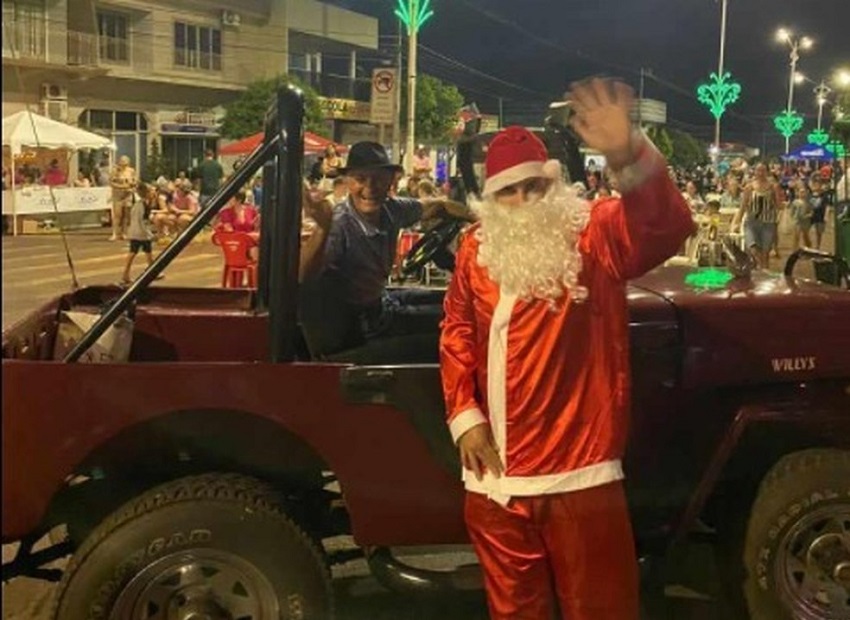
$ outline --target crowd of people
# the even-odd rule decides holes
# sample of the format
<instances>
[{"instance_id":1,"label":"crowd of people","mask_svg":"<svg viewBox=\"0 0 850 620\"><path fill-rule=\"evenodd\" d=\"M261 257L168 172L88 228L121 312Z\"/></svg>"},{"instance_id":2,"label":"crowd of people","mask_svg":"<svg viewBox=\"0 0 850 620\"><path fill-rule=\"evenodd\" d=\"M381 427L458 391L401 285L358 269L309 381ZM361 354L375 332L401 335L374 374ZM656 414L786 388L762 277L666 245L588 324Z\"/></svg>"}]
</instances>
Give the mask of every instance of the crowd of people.
<instances>
[{"instance_id":1,"label":"crowd of people","mask_svg":"<svg viewBox=\"0 0 850 620\"><path fill-rule=\"evenodd\" d=\"M744 247L750 250L760 266L769 267L771 257L779 257L779 234L791 237L791 247L822 247L829 206L836 203L834 187L844 173L840 162L817 164L808 161L779 163L748 162L740 158L720 166L721 174L710 165L687 168L668 166L668 173L698 224L706 223L740 238ZM122 282L128 282L132 258L141 250L149 254L152 243L166 244L187 227L226 179L226 173L211 151L207 151L201 164L189 173L181 171L173 178L160 177L151 183L142 183L127 156L120 157L111 169L107 157L88 171L81 171L71 185L78 187L107 186L112 187L111 240L130 240L130 254ZM255 247L259 241L262 180L257 176L230 200L212 224L213 231L246 233ZM412 159L412 170L406 173L401 167L396 171L389 191L391 196L424 200L444 199L450 194L448 184L437 184L428 150L420 146ZM346 160L334 145L329 145L305 175L310 191L322 193L335 206L348 200L348 183L345 176ZM573 185L580 195L589 200L621 197L618 176L594 160L587 167L585 180ZM22 167L16 170L22 184L66 185L69 181L55 158L44 171ZM315 222L305 216L302 231L306 238L315 230ZM687 243L679 253L690 254ZM9 172L4 169L4 186Z\"/></svg>"},{"instance_id":2,"label":"crowd of people","mask_svg":"<svg viewBox=\"0 0 850 620\"><path fill-rule=\"evenodd\" d=\"M731 234L741 239L744 247L751 251L760 266L769 267L770 258L780 258L779 245L780 235L789 237L793 251L802 246L821 249L827 224L827 209L841 197L843 171L841 162L767 162L739 158L719 166L720 172L710 165L688 168L668 166L668 174L679 189L696 222L719 233ZM619 197L617 177L596 165L588 168L585 184L578 186L584 197L592 200L611 196ZM695 237L681 249L687 255L690 250L689 244L697 242Z\"/></svg>"}]
</instances>

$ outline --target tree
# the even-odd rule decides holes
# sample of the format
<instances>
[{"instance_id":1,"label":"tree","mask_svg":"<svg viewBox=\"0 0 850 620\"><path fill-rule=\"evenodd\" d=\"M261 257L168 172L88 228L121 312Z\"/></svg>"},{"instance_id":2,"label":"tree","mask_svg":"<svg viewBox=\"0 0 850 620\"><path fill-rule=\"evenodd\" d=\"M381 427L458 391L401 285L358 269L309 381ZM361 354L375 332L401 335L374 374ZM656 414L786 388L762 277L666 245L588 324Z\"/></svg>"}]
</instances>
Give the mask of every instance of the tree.
<instances>
[{"instance_id":1,"label":"tree","mask_svg":"<svg viewBox=\"0 0 850 620\"><path fill-rule=\"evenodd\" d=\"M664 156L668 161L672 161L674 153L673 143L669 134L665 127L651 125L647 130L647 134L650 139Z\"/></svg>"},{"instance_id":2,"label":"tree","mask_svg":"<svg viewBox=\"0 0 850 620\"><path fill-rule=\"evenodd\" d=\"M142 179L148 182L153 182L161 176L169 176L172 174L171 163L164 158L161 150L159 141L155 138L151 140L150 149L147 156L147 160Z\"/></svg>"},{"instance_id":3,"label":"tree","mask_svg":"<svg viewBox=\"0 0 850 620\"><path fill-rule=\"evenodd\" d=\"M422 140L438 142L446 139L457 120L457 115L464 102L464 98L455 86L428 75L420 75L417 80L416 113L416 136ZM402 126L406 126L407 90L403 89L400 113L402 120Z\"/></svg>"},{"instance_id":4,"label":"tree","mask_svg":"<svg viewBox=\"0 0 850 620\"><path fill-rule=\"evenodd\" d=\"M698 140L688 133L683 131L673 129L669 129L669 134L672 144L672 156L669 162L675 166L689 168L704 164L708 161L707 145Z\"/></svg>"},{"instance_id":5,"label":"tree","mask_svg":"<svg viewBox=\"0 0 850 620\"><path fill-rule=\"evenodd\" d=\"M233 101L225 106L225 115L221 129L222 136L231 139L240 139L255 134L263 129L265 116L274 99L278 88L290 82L303 90L305 101L305 129L314 133L325 136L328 132L316 91L293 76L279 75L277 77L253 82Z\"/></svg>"}]
</instances>

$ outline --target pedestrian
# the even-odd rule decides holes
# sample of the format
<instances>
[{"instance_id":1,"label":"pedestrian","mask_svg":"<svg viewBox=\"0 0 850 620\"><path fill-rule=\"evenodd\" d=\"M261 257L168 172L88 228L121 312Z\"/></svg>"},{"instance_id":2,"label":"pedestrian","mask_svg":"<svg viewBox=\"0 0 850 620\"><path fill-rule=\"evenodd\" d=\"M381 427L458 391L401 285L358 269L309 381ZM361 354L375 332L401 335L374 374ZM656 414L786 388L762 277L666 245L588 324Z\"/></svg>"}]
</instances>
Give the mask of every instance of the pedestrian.
<instances>
[{"instance_id":1,"label":"pedestrian","mask_svg":"<svg viewBox=\"0 0 850 620\"><path fill-rule=\"evenodd\" d=\"M152 243L153 235L150 225L150 214L156 202L157 194L156 188L143 182L139 182L129 214L129 225L127 231L127 236L129 240L129 249L120 285L128 287L131 283L130 271L135 258L140 250L145 253L148 266L153 263L152 250Z\"/></svg>"},{"instance_id":2,"label":"pedestrian","mask_svg":"<svg viewBox=\"0 0 850 620\"><path fill-rule=\"evenodd\" d=\"M745 187L738 213L734 216L732 228L734 230L739 222L746 216L744 227L746 245L760 267L765 269L769 268L769 254L777 237L780 211L784 205L784 193L779 184L769 176L767 167L763 162L755 165L753 181Z\"/></svg>"},{"instance_id":3,"label":"pedestrian","mask_svg":"<svg viewBox=\"0 0 850 620\"><path fill-rule=\"evenodd\" d=\"M126 235L130 209L133 203L137 181L136 172L132 167L130 158L126 155L120 157L117 165L110 176L110 184L112 188L112 234L110 241L125 239Z\"/></svg>"},{"instance_id":4,"label":"pedestrian","mask_svg":"<svg viewBox=\"0 0 850 620\"><path fill-rule=\"evenodd\" d=\"M462 239L455 269L445 300L440 348L441 370L450 432L460 451L466 490L465 517L471 540L483 569L491 619L551 619L555 597L562 617L574 620L638 620L638 577L633 538L622 483L622 460L628 431L629 367L626 283L669 258L694 231L690 210L668 175L664 158L628 120L634 95L627 85L609 80L595 79L573 86L568 96L575 113L571 125L588 147L602 153L619 180L622 197L597 200L592 207L563 182L557 162L547 161L546 147L532 132L518 126L502 130L488 146L483 200L474 207L480 220Z\"/></svg>"},{"instance_id":5,"label":"pedestrian","mask_svg":"<svg viewBox=\"0 0 850 620\"><path fill-rule=\"evenodd\" d=\"M43 177L43 181L45 185L54 187L59 186L63 186L67 184L67 176L64 171L60 168L58 159L54 158L50 162L48 167Z\"/></svg>"},{"instance_id":6,"label":"pedestrian","mask_svg":"<svg viewBox=\"0 0 850 620\"><path fill-rule=\"evenodd\" d=\"M808 194L808 190L804 182L799 182L796 188L794 200L790 204L789 214L794 228L793 250L795 251L800 248L800 242L802 241L802 246L808 248L812 247L810 235L812 211L812 204Z\"/></svg>"},{"instance_id":7,"label":"pedestrian","mask_svg":"<svg viewBox=\"0 0 850 620\"><path fill-rule=\"evenodd\" d=\"M827 192L824 191L822 181L817 176L813 176L810 182L811 193L809 199L811 206L811 224L815 232L814 247L819 250L821 247L826 227L826 213L828 202Z\"/></svg>"},{"instance_id":8,"label":"pedestrian","mask_svg":"<svg viewBox=\"0 0 850 620\"><path fill-rule=\"evenodd\" d=\"M196 176L200 181L200 206L205 208L209 201L218 190L224 177L224 171L220 163L214 158L216 154L211 150L206 150L204 161L197 167Z\"/></svg>"}]
</instances>

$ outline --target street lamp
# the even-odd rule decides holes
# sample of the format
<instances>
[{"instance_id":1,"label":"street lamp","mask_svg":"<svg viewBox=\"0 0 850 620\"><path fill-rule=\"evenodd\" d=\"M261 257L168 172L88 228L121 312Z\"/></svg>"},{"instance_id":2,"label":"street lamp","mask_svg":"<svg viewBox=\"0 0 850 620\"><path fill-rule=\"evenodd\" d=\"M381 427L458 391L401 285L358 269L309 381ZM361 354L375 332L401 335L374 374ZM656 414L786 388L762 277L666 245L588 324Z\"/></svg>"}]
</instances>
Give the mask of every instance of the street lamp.
<instances>
[{"instance_id":1,"label":"street lamp","mask_svg":"<svg viewBox=\"0 0 850 620\"><path fill-rule=\"evenodd\" d=\"M431 0L397 0L397 7L394 14L406 25L409 45L408 52L408 103L407 126L407 137L405 153L405 170L411 170L413 153L415 146L416 85L418 32L422 25L433 16L434 12L430 7Z\"/></svg>"},{"instance_id":2,"label":"street lamp","mask_svg":"<svg viewBox=\"0 0 850 620\"><path fill-rule=\"evenodd\" d=\"M741 90L741 84L731 81L731 74L724 71L724 63L727 11L727 0L722 0L720 46L717 73L710 73L710 83L700 85L697 90L698 100L708 107L715 119L715 129L713 151L713 159L716 165L720 147L720 124L722 116L728 106L738 100Z\"/></svg>"},{"instance_id":3,"label":"street lamp","mask_svg":"<svg viewBox=\"0 0 850 620\"><path fill-rule=\"evenodd\" d=\"M798 128L802 126L802 122L792 121L791 119L798 116L792 109L794 89L794 85L798 78L796 70L800 50L805 50L810 49L813 45L813 40L807 36L795 37L793 33L787 29L781 28L777 30L776 37L779 42L787 43L790 47L790 63L789 86L787 104L782 123L778 123L777 128L781 124L785 129L780 129L785 137L785 152L788 153L790 149L790 138L797 130L791 130L792 126Z\"/></svg>"},{"instance_id":4,"label":"street lamp","mask_svg":"<svg viewBox=\"0 0 850 620\"><path fill-rule=\"evenodd\" d=\"M823 107L828 101L827 97L833 90L826 84L825 80L822 80L814 89L818 106L817 130L822 131L822 125Z\"/></svg>"}]
</instances>

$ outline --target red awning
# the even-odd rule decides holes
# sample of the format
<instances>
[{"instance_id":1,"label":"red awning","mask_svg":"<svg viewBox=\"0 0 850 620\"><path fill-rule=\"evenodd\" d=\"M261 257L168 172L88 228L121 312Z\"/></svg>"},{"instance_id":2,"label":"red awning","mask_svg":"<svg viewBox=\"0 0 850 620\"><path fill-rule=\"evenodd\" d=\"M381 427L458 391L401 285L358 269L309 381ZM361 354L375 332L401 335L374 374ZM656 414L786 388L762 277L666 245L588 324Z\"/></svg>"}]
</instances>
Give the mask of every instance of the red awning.
<instances>
[{"instance_id":1,"label":"red awning","mask_svg":"<svg viewBox=\"0 0 850 620\"><path fill-rule=\"evenodd\" d=\"M224 146L219 149L219 155L238 155L247 154L253 151L261 142L264 134L261 132ZM336 146L338 152L344 153L348 150L342 145L337 145L332 141L317 135L310 132L305 132L305 154L319 154L323 152L327 146L332 144Z\"/></svg>"}]
</instances>

